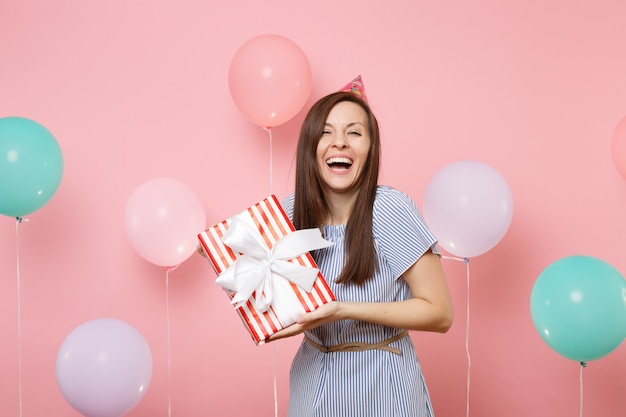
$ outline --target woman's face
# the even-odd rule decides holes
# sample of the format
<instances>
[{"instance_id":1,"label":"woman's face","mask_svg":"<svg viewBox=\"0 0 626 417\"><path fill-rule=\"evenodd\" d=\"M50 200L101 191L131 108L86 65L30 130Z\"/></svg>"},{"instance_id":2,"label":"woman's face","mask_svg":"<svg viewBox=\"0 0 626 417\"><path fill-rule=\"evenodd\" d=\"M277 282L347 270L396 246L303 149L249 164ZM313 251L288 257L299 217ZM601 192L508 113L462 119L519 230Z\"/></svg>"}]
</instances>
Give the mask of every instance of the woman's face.
<instances>
[{"instance_id":1,"label":"woman's face","mask_svg":"<svg viewBox=\"0 0 626 417\"><path fill-rule=\"evenodd\" d=\"M369 127L366 114L362 107L353 102L345 101L335 105L328 115L322 135L317 147L316 158L321 181L326 193L344 193L356 191L354 187L363 170L366 163L370 147Z\"/></svg>"}]
</instances>

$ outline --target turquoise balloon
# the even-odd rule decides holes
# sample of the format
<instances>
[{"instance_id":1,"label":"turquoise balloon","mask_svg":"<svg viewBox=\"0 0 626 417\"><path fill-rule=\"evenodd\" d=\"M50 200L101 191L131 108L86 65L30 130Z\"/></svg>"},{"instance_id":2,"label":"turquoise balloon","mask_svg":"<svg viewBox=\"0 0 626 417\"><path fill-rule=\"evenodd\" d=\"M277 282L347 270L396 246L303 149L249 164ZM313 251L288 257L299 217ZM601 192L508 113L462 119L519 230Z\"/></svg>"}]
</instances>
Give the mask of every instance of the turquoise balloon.
<instances>
[{"instance_id":1,"label":"turquoise balloon","mask_svg":"<svg viewBox=\"0 0 626 417\"><path fill-rule=\"evenodd\" d=\"M590 256L570 256L558 260L547 267L538 277L531 292L530 307L533 322L536 329L545 342L555 351L566 358L581 362L587 362L606 356L620 345L626 336L626 282L621 274L607 262Z\"/></svg>"},{"instance_id":2,"label":"turquoise balloon","mask_svg":"<svg viewBox=\"0 0 626 417\"><path fill-rule=\"evenodd\" d=\"M63 158L61 150L56 140L50 132L40 124L30 119L17 117L0 118L0 214L18 218L31 213L39 209L47 203L57 190L63 174Z\"/></svg>"}]
</instances>

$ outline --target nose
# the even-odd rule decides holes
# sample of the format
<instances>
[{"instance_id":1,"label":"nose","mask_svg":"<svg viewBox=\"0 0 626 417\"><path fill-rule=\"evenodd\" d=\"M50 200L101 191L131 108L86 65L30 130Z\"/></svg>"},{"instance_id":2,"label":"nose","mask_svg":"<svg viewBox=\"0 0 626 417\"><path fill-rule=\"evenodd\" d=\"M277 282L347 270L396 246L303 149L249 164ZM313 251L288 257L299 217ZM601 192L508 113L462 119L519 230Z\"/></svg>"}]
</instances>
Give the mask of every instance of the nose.
<instances>
[{"instance_id":1,"label":"nose","mask_svg":"<svg viewBox=\"0 0 626 417\"><path fill-rule=\"evenodd\" d=\"M348 146L348 142L346 136L342 133L338 133L333 136L332 146L337 148L342 149Z\"/></svg>"}]
</instances>

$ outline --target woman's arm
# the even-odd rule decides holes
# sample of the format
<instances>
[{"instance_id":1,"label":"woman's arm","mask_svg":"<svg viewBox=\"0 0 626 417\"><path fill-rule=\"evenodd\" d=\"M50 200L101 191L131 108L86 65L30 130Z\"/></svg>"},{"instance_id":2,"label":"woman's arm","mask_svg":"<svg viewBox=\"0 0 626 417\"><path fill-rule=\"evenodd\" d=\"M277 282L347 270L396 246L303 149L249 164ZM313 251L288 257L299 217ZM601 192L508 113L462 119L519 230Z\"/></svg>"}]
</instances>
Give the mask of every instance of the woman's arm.
<instances>
[{"instance_id":1,"label":"woman's arm","mask_svg":"<svg viewBox=\"0 0 626 417\"><path fill-rule=\"evenodd\" d=\"M396 302L376 303L332 302L324 305L312 312L301 316L294 325L288 327L273 335L269 340L274 340L295 335L320 325L338 320L349 319L365 321L404 329L437 332L447 332L451 326L453 319L453 311L451 299L439 256L428 251L415 262L405 273L403 277L409 286L413 295L412 299Z\"/></svg>"}]
</instances>

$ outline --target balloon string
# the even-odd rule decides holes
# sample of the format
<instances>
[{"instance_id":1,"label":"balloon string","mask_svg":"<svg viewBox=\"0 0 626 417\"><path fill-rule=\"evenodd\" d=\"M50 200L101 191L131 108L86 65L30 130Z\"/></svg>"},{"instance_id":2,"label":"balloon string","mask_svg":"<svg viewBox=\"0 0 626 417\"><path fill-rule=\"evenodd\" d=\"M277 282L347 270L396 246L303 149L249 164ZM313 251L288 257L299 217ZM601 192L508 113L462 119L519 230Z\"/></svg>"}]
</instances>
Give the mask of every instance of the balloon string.
<instances>
[{"instance_id":1,"label":"balloon string","mask_svg":"<svg viewBox=\"0 0 626 417\"><path fill-rule=\"evenodd\" d=\"M273 162L272 141L273 143L272 132L271 127L264 127L263 129L267 131L269 136L269 182L270 194L274 193L273 192Z\"/></svg>"},{"instance_id":2,"label":"balloon string","mask_svg":"<svg viewBox=\"0 0 626 417\"><path fill-rule=\"evenodd\" d=\"M466 310L466 326L465 345L467 360L467 380L466 403L466 416L469 417L470 409L470 392L471 370L471 357L469 347L469 340L470 318L470 273L469 260L468 258L452 257L442 255L442 258L464 262L466 266L467 295Z\"/></svg>"},{"instance_id":3,"label":"balloon string","mask_svg":"<svg viewBox=\"0 0 626 417\"><path fill-rule=\"evenodd\" d=\"M581 367L580 368L580 375L579 380L580 378L580 402L579 407L580 417L584 416L583 415L583 370L586 366L586 362L580 362Z\"/></svg>"},{"instance_id":4,"label":"balloon string","mask_svg":"<svg viewBox=\"0 0 626 417\"><path fill-rule=\"evenodd\" d=\"M169 273L175 270L178 266L168 267L166 271L166 292L165 296L166 306L166 320L167 342L167 374L168 396L168 416L171 417L171 411L172 407L171 402L171 353L170 330L170 319L169 296Z\"/></svg>"},{"instance_id":5,"label":"balloon string","mask_svg":"<svg viewBox=\"0 0 626 417\"><path fill-rule=\"evenodd\" d=\"M278 417L278 407L277 386L277 363L276 346L274 343L273 348L273 379L274 401L274 406L275 414L274 412L275 417Z\"/></svg>"},{"instance_id":6,"label":"balloon string","mask_svg":"<svg viewBox=\"0 0 626 417\"><path fill-rule=\"evenodd\" d=\"M19 415L21 417L23 413L22 388L22 347L21 338L22 340L21 331L21 295L20 272L19 249L19 224L24 220L21 218L16 216L16 258L17 292L17 326L18 348L18 393Z\"/></svg>"},{"instance_id":7,"label":"balloon string","mask_svg":"<svg viewBox=\"0 0 626 417\"><path fill-rule=\"evenodd\" d=\"M466 340L465 344L467 359L467 391L466 396L467 400L466 407L466 416L469 417L470 407L470 380L471 360L469 348L469 339L470 317L470 277L469 260L465 258L467 281L467 295L466 310L467 308L466 317Z\"/></svg>"},{"instance_id":8,"label":"balloon string","mask_svg":"<svg viewBox=\"0 0 626 417\"><path fill-rule=\"evenodd\" d=\"M273 379L274 401L274 411L275 417L278 417L278 404L277 381L277 372L276 347L274 343L273 350ZM263 129L267 131L269 136L269 180L270 194L273 194L273 161L272 142L273 140L271 127L264 127Z\"/></svg>"}]
</instances>

